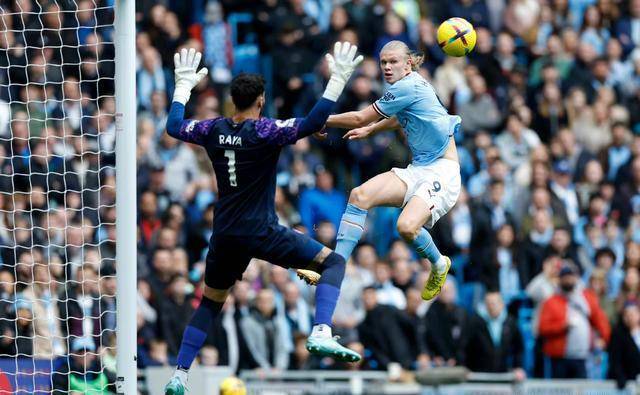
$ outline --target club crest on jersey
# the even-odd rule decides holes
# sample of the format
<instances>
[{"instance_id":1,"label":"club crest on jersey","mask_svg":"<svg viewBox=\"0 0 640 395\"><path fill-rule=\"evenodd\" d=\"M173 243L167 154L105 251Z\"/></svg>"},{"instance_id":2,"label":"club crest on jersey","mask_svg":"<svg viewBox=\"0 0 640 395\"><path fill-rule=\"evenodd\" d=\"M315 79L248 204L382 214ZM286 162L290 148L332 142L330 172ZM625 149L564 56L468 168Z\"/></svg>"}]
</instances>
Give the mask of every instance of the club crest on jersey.
<instances>
[{"instance_id":1,"label":"club crest on jersey","mask_svg":"<svg viewBox=\"0 0 640 395\"><path fill-rule=\"evenodd\" d=\"M391 101L396 99L396 97L390 92L386 92L381 99L381 101L386 102Z\"/></svg>"},{"instance_id":2,"label":"club crest on jersey","mask_svg":"<svg viewBox=\"0 0 640 395\"><path fill-rule=\"evenodd\" d=\"M187 126L185 130L187 133L191 133L195 127L195 126L200 122L196 120L192 120Z\"/></svg>"},{"instance_id":3,"label":"club crest on jersey","mask_svg":"<svg viewBox=\"0 0 640 395\"><path fill-rule=\"evenodd\" d=\"M219 135L219 144L229 145L236 146L242 146L242 141L240 136L223 135Z\"/></svg>"},{"instance_id":4,"label":"club crest on jersey","mask_svg":"<svg viewBox=\"0 0 640 395\"><path fill-rule=\"evenodd\" d=\"M290 118L292 119L282 120L275 120L275 122L276 126L280 128L293 127L295 123L295 118Z\"/></svg>"}]
</instances>

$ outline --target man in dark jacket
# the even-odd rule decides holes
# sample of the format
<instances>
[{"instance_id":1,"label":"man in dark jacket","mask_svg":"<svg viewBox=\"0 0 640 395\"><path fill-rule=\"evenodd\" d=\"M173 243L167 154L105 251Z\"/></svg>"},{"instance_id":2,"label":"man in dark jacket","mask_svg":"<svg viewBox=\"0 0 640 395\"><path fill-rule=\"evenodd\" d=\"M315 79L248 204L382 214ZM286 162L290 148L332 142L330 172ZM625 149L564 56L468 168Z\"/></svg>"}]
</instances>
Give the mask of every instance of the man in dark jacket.
<instances>
[{"instance_id":1,"label":"man in dark jacket","mask_svg":"<svg viewBox=\"0 0 640 395\"><path fill-rule=\"evenodd\" d=\"M457 291L453 281L447 281L443 287L440 296L432 305L424 318L426 327L425 336L428 349L431 354L431 360L437 366L444 366L442 365L454 366L460 363L463 358L463 348L468 322L468 317L466 311L460 306L456 304L456 297Z\"/></svg>"},{"instance_id":2,"label":"man in dark jacket","mask_svg":"<svg viewBox=\"0 0 640 395\"><path fill-rule=\"evenodd\" d=\"M619 324L611 338L611 342L609 348L609 378L616 380L619 388L623 388L628 380L635 380L640 373L640 308L637 302L626 302L623 312L623 321Z\"/></svg>"},{"instance_id":3,"label":"man in dark jacket","mask_svg":"<svg viewBox=\"0 0 640 395\"><path fill-rule=\"evenodd\" d=\"M504 205L506 191L504 181L497 179L491 179L486 198L480 198L476 203L471 206L472 224L472 233L470 243L470 259L472 264L468 269L474 273L465 273L471 276L471 280L478 280L479 272L475 273L481 268L488 262L492 261L491 257L492 249L496 241L496 233L499 228L506 223L514 224L513 218L511 214Z\"/></svg>"},{"instance_id":4,"label":"man in dark jacket","mask_svg":"<svg viewBox=\"0 0 640 395\"><path fill-rule=\"evenodd\" d=\"M180 274L173 274L169 282L159 305L159 326L161 338L167 342L169 354L173 356L178 354L180 344L181 336L193 312L192 301L193 295L188 292L188 282L186 278Z\"/></svg>"},{"instance_id":5,"label":"man in dark jacket","mask_svg":"<svg viewBox=\"0 0 640 395\"><path fill-rule=\"evenodd\" d=\"M363 292L363 302L366 312L365 318L358 328L360 339L367 350L371 351L372 357L378 364L378 369L386 369L388 364L392 362L400 363L404 369L410 369L413 363L412 350L413 346L410 342L411 335L415 329L411 320L406 313L392 306L378 304L376 291L375 287L366 287Z\"/></svg>"},{"instance_id":6,"label":"man in dark jacket","mask_svg":"<svg viewBox=\"0 0 640 395\"><path fill-rule=\"evenodd\" d=\"M507 314L502 297L498 291L491 291L486 293L484 300L484 305L479 306L477 313L470 320L467 342L465 349L465 364L471 371L486 372L506 372L512 370L520 380L526 375L522 367L523 343L521 334L514 319Z\"/></svg>"}]
</instances>

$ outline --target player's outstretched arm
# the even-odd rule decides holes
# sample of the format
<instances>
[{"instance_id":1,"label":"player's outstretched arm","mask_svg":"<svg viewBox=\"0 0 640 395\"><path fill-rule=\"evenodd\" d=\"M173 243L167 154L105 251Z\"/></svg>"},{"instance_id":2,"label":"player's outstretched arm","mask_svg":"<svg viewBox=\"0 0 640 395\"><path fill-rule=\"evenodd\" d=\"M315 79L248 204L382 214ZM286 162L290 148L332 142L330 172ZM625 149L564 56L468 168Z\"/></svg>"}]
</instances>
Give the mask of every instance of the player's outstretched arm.
<instances>
[{"instance_id":1,"label":"player's outstretched arm","mask_svg":"<svg viewBox=\"0 0 640 395\"><path fill-rule=\"evenodd\" d=\"M328 119L326 125L327 127L348 129L364 127L380 119L381 117L379 113L375 111L372 105L371 105L359 111L353 111L331 115Z\"/></svg>"},{"instance_id":2,"label":"player's outstretched arm","mask_svg":"<svg viewBox=\"0 0 640 395\"><path fill-rule=\"evenodd\" d=\"M331 112L336 101L337 101L353 72L363 59L362 55L356 56L358 46L352 45L348 42L335 42L333 54L329 54L325 55L330 69L331 76L321 99L320 99L301 123L298 129L298 138L302 138L322 130Z\"/></svg>"},{"instance_id":3,"label":"player's outstretched arm","mask_svg":"<svg viewBox=\"0 0 640 395\"><path fill-rule=\"evenodd\" d=\"M368 137L378 132L382 131L395 130L401 128L397 118L393 117L391 118L387 118L363 127L350 130L342 137L350 140L359 139L363 139Z\"/></svg>"},{"instance_id":4,"label":"player's outstretched arm","mask_svg":"<svg viewBox=\"0 0 640 395\"><path fill-rule=\"evenodd\" d=\"M174 55L175 75L175 88L173 96L173 100L168 117L166 127L167 133L173 137L187 142L201 144L204 136L209 128L211 122L216 120L210 120L201 122L184 120L185 106L189 99L193 88L209 73L206 67L196 71L203 55L192 48L188 50L184 49Z\"/></svg>"}]
</instances>

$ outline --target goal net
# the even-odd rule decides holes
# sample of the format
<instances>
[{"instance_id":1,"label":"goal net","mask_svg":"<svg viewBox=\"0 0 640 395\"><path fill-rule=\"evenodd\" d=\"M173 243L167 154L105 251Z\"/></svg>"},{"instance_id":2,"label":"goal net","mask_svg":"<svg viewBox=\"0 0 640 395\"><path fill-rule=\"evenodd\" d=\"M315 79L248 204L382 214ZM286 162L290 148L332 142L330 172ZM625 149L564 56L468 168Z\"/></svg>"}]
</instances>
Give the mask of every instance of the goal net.
<instances>
[{"instance_id":1,"label":"goal net","mask_svg":"<svg viewBox=\"0 0 640 395\"><path fill-rule=\"evenodd\" d=\"M111 387L115 372L115 185L114 0L0 0L0 394L65 393L86 394L115 392Z\"/></svg>"}]
</instances>

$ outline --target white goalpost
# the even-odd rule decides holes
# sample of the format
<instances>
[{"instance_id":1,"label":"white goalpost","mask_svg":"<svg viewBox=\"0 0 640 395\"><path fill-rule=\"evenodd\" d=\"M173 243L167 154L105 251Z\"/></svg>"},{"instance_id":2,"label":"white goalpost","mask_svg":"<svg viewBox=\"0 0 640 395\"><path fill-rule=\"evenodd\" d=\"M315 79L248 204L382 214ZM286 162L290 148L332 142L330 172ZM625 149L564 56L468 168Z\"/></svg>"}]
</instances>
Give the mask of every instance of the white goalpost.
<instances>
[{"instance_id":1,"label":"white goalpost","mask_svg":"<svg viewBox=\"0 0 640 395\"><path fill-rule=\"evenodd\" d=\"M116 254L119 264L117 279L117 390L119 394L137 394L136 339L137 334L136 315L136 261L137 257L136 210L136 76L132 71L136 56L135 45L135 0L116 0L115 26L116 38L115 42L116 78L116 175Z\"/></svg>"},{"instance_id":2,"label":"white goalpost","mask_svg":"<svg viewBox=\"0 0 640 395\"><path fill-rule=\"evenodd\" d=\"M2 0L0 4L0 394L137 393L136 336L136 191L135 0Z\"/></svg>"}]
</instances>

